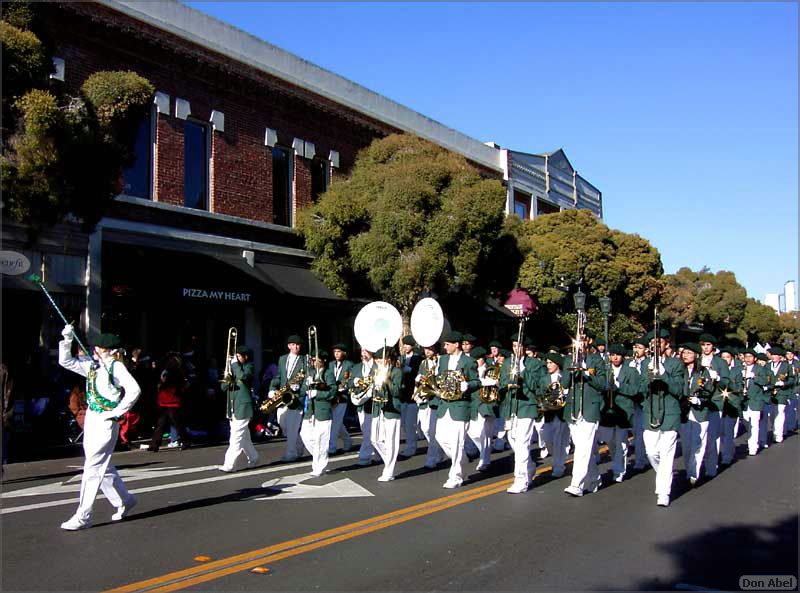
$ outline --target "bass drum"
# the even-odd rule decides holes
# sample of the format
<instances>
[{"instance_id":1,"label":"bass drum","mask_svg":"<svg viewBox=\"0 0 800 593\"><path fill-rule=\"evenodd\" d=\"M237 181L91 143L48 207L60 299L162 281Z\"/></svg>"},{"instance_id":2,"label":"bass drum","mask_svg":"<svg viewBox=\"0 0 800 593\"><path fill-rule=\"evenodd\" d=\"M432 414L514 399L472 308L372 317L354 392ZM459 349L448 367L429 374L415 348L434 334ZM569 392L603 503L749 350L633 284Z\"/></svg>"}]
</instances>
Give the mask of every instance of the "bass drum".
<instances>
[{"instance_id":1,"label":"bass drum","mask_svg":"<svg viewBox=\"0 0 800 593\"><path fill-rule=\"evenodd\" d=\"M356 339L361 347L373 353L385 346L394 347L400 339L402 334L402 319L398 310L390 304L382 301L375 301L366 305L359 311L354 324L354 332Z\"/></svg>"},{"instance_id":2,"label":"bass drum","mask_svg":"<svg viewBox=\"0 0 800 593\"><path fill-rule=\"evenodd\" d=\"M427 297L421 300L416 304L412 312L410 322L410 327L412 335L417 343L423 347L428 347L438 342L441 336L446 324L441 307L435 299Z\"/></svg>"}]
</instances>

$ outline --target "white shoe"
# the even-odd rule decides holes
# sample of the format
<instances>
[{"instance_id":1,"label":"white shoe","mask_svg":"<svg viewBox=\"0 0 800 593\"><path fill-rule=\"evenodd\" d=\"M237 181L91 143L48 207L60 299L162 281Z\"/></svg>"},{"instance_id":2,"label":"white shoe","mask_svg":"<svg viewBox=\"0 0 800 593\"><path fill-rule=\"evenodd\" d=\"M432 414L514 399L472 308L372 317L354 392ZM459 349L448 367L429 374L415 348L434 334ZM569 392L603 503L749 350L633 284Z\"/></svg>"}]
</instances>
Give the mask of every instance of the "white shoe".
<instances>
[{"instance_id":1,"label":"white shoe","mask_svg":"<svg viewBox=\"0 0 800 593\"><path fill-rule=\"evenodd\" d=\"M549 450L548 452L547 448L542 448L539 453L539 458L541 459L545 459L549 454Z\"/></svg>"},{"instance_id":2,"label":"white shoe","mask_svg":"<svg viewBox=\"0 0 800 593\"><path fill-rule=\"evenodd\" d=\"M172 441L174 442L170 442L166 447L167 448L177 448L181 447L181 442L177 441Z\"/></svg>"},{"instance_id":3,"label":"white shoe","mask_svg":"<svg viewBox=\"0 0 800 593\"><path fill-rule=\"evenodd\" d=\"M309 475L311 477L318 478L316 477L321 477L325 472L324 470L320 472L310 472Z\"/></svg>"},{"instance_id":4,"label":"white shoe","mask_svg":"<svg viewBox=\"0 0 800 593\"><path fill-rule=\"evenodd\" d=\"M668 495L658 495L657 498L657 505L660 506L664 507L668 507L670 503L670 499Z\"/></svg>"},{"instance_id":5,"label":"white shoe","mask_svg":"<svg viewBox=\"0 0 800 593\"><path fill-rule=\"evenodd\" d=\"M443 484L443 488L450 489L459 488L462 484L462 482L458 481L454 481L448 480Z\"/></svg>"},{"instance_id":6,"label":"white shoe","mask_svg":"<svg viewBox=\"0 0 800 593\"><path fill-rule=\"evenodd\" d=\"M234 468L229 468L222 465L216 467L217 470L227 473L232 473L234 472Z\"/></svg>"},{"instance_id":7,"label":"white shoe","mask_svg":"<svg viewBox=\"0 0 800 593\"><path fill-rule=\"evenodd\" d=\"M515 482L505 491L512 494L525 493L528 489L528 484L518 484Z\"/></svg>"},{"instance_id":8,"label":"white shoe","mask_svg":"<svg viewBox=\"0 0 800 593\"><path fill-rule=\"evenodd\" d=\"M490 468L489 464L480 464L476 467L476 471L481 472L486 471Z\"/></svg>"},{"instance_id":9,"label":"white shoe","mask_svg":"<svg viewBox=\"0 0 800 593\"><path fill-rule=\"evenodd\" d=\"M697 478L693 477L690 477L689 479L689 483L692 487L696 485L697 481Z\"/></svg>"},{"instance_id":10,"label":"white shoe","mask_svg":"<svg viewBox=\"0 0 800 593\"><path fill-rule=\"evenodd\" d=\"M564 489L564 492L571 495L575 497L580 497L584 495L583 490L577 487L571 485Z\"/></svg>"},{"instance_id":11,"label":"white shoe","mask_svg":"<svg viewBox=\"0 0 800 593\"><path fill-rule=\"evenodd\" d=\"M61 524L61 529L71 531L75 531L85 529L91 527L91 521L88 519L82 519L76 514L66 521Z\"/></svg>"},{"instance_id":12,"label":"white shoe","mask_svg":"<svg viewBox=\"0 0 800 593\"><path fill-rule=\"evenodd\" d=\"M614 477L614 481L618 483L622 483L624 479L624 474L621 474Z\"/></svg>"},{"instance_id":13,"label":"white shoe","mask_svg":"<svg viewBox=\"0 0 800 593\"><path fill-rule=\"evenodd\" d=\"M379 482L387 482L392 481L395 479L394 476L385 476L381 475L377 480Z\"/></svg>"},{"instance_id":14,"label":"white shoe","mask_svg":"<svg viewBox=\"0 0 800 593\"><path fill-rule=\"evenodd\" d=\"M118 507L116 512L112 515L111 520L114 521L119 521L129 515L132 509L136 506L138 502L135 497L131 496L129 500L119 507Z\"/></svg>"},{"instance_id":15,"label":"white shoe","mask_svg":"<svg viewBox=\"0 0 800 593\"><path fill-rule=\"evenodd\" d=\"M599 479L597 480L587 487L587 493L595 493L599 490L601 483Z\"/></svg>"}]
</instances>

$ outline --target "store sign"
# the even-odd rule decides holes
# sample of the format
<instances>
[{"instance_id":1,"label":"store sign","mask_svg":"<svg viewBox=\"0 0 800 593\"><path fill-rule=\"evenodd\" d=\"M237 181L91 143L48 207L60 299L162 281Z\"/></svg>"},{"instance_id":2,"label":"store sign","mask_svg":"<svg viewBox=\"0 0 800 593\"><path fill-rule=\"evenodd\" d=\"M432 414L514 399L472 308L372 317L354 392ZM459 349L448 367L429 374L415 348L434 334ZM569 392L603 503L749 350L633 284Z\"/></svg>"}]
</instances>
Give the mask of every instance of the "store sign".
<instances>
[{"instance_id":1,"label":"store sign","mask_svg":"<svg viewBox=\"0 0 800 593\"><path fill-rule=\"evenodd\" d=\"M14 251L0 251L0 273L7 275L20 275L25 273L31 268L31 262L25 255Z\"/></svg>"},{"instance_id":2,"label":"store sign","mask_svg":"<svg viewBox=\"0 0 800 593\"><path fill-rule=\"evenodd\" d=\"M251 293L225 290L220 290L197 288L190 288L186 287L181 289L183 298L198 300L207 300L227 302L238 302L249 303L251 299Z\"/></svg>"}]
</instances>

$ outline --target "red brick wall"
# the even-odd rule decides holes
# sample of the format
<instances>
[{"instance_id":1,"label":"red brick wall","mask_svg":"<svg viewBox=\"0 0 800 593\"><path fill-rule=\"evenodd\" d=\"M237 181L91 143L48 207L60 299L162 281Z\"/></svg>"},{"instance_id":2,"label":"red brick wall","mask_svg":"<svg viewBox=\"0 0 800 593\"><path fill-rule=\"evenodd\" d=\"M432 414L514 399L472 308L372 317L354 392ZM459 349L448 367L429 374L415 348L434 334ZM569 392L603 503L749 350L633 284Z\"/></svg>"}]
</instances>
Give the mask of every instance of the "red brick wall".
<instances>
[{"instance_id":1,"label":"red brick wall","mask_svg":"<svg viewBox=\"0 0 800 593\"><path fill-rule=\"evenodd\" d=\"M294 199L292 216L292 220L296 222L296 216L298 210L311 204L311 179L310 160L296 154L294 158Z\"/></svg>"},{"instance_id":2,"label":"red brick wall","mask_svg":"<svg viewBox=\"0 0 800 593\"><path fill-rule=\"evenodd\" d=\"M184 180L183 176L184 148L183 121L163 114L157 114L156 129L156 146L154 164L154 200L176 205L183 205L183 196Z\"/></svg>"}]
</instances>

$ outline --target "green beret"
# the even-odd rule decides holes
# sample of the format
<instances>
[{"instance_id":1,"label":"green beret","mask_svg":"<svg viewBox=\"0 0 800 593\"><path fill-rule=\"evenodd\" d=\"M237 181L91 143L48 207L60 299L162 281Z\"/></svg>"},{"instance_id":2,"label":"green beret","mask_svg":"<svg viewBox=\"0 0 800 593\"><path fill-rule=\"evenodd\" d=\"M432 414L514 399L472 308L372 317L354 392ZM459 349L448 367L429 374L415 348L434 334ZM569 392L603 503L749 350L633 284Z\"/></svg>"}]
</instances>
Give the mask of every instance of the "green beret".
<instances>
[{"instance_id":1,"label":"green beret","mask_svg":"<svg viewBox=\"0 0 800 593\"><path fill-rule=\"evenodd\" d=\"M480 346L475 346L477 347L473 347L472 351L470 353L471 358L483 358L485 357L487 353L486 349Z\"/></svg>"},{"instance_id":2,"label":"green beret","mask_svg":"<svg viewBox=\"0 0 800 593\"><path fill-rule=\"evenodd\" d=\"M769 355L785 355L786 352L782 347L778 346L773 346L768 350Z\"/></svg>"},{"instance_id":3,"label":"green beret","mask_svg":"<svg viewBox=\"0 0 800 593\"><path fill-rule=\"evenodd\" d=\"M595 346L597 346L601 345L606 346L606 341L603 339L597 339L599 340L595 340Z\"/></svg>"},{"instance_id":4,"label":"green beret","mask_svg":"<svg viewBox=\"0 0 800 593\"><path fill-rule=\"evenodd\" d=\"M510 350L504 348L500 348L499 351L499 355L503 356L504 357L509 357L511 354Z\"/></svg>"},{"instance_id":5,"label":"green beret","mask_svg":"<svg viewBox=\"0 0 800 593\"><path fill-rule=\"evenodd\" d=\"M252 358L253 356L253 350L249 347L245 345L239 345L236 350L237 353L247 357Z\"/></svg>"},{"instance_id":6,"label":"green beret","mask_svg":"<svg viewBox=\"0 0 800 593\"><path fill-rule=\"evenodd\" d=\"M645 346L648 346L649 344L648 334L646 334L641 336L633 341L633 345L637 345L637 344Z\"/></svg>"},{"instance_id":7,"label":"green beret","mask_svg":"<svg viewBox=\"0 0 800 593\"><path fill-rule=\"evenodd\" d=\"M556 352L551 351L546 354L545 358L550 361L556 364L561 368L563 368L564 364L565 357L560 354Z\"/></svg>"},{"instance_id":8,"label":"green beret","mask_svg":"<svg viewBox=\"0 0 800 593\"><path fill-rule=\"evenodd\" d=\"M669 338L669 331L663 328L660 328L659 333L659 337L665 339ZM649 344L650 341L654 339L654 330L652 330L645 335L646 344Z\"/></svg>"},{"instance_id":9,"label":"green beret","mask_svg":"<svg viewBox=\"0 0 800 593\"><path fill-rule=\"evenodd\" d=\"M525 348L533 350L537 350L537 346L536 345L531 338L527 337L525 337L523 341Z\"/></svg>"},{"instance_id":10,"label":"green beret","mask_svg":"<svg viewBox=\"0 0 800 593\"><path fill-rule=\"evenodd\" d=\"M489 342L489 347L493 347L502 348L502 344L500 341L496 340L493 340Z\"/></svg>"},{"instance_id":11,"label":"green beret","mask_svg":"<svg viewBox=\"0 0 800 593\"><path fill-rule=\"evenodd\" d=\"M334 350L340 350L344 352L348 352L348 348L345 344L341 343L337 343L333 345L331 349Z\"/></svg>"},{"instance_id":12,"label":"green beret","mask_svg":"<svg viewBox=\"0 0 800 593\"><path fill-rule=\"evenodd\" d=\"M459 343L462 341L463 337L461 333L455 330L451 330L442 336L442 341L446 342L455 343Z\"/></svg>"},{"instance_id":13,"label":"green beret","mask_svg":"<svg viewBox=\"0 0 800 593\"><path fill-rule=\"evenodd\" d=\"M109 333L105 333L100 335L100 336L95 343L95 345L102 348L111 349L116 349L121 347L122 343L119 337L113 334Z\"/></svg>"},{"instance_id":14,"label":"green beret","mask_svg":"<svg viewBox=\"0 0 800 593\"><path fill-rule=\"evenodd\" d=\"M415 345L415 341L413 337L409 335L408 336L404 336L402 339L402 344L414 346Z\"/></svg>"},{"instance_id":15,"label":"green beret","mask_svg":"<svg viewBox=\"0 0 800 593\"><path fill-rule=\"evenodd\" d=\"M612 344L609 348L609 354L614 354L618 355L625 356L626 352L626 351L625 347L621 344Z\"/></svg>"},{"instance_id":16,"label":"green beret","mask_svg":"<svg viewBox=\"0 0 800 593\"><path fill-rule=\"evenodd\" d=\"M303 342L303 339L298 335L294 334L287 337L286 342L287 345L291 343L301 344L302 346Z\"/></svg>"},{"instance_id":17,"label":"green beret","mask_svg":"<svg viewBox=\"0 0 800 593\"><path fill-rule=\"evenodd\" d=\"M559 347L552 345L548 347L547 352L561 353Z\"/></svg>"},{"instance_id":18,"label":"green beret","mask_svg":"<svg viewBox=\"0 0 800 593\"><path fill-rule=\"evenodd\" d=\"M326 350L322 349L318 351L318 354L320 359L325 359L327 360L329 358L329 354Z\"/></svg>"},{"instance_id":19,"label":"green beret","mask_svg":"<svg viewBox=\"0 0 800 593\"><path fill-rule=\"evenodd\" d=\"M466 334L463 334L462 341L465 341L473 343L477 340L477 337L472 334L468 333L464 333Z\"/></svg>"},{"instance_id":20,"label":"green beret","mask_svg":"<svg viewBox=\"0 0 800 593\"><path fill-rule=\"evenodd\" d=\"M747 348L740 350L739 354L749 354L754 356L758 356L757 355L756 351L751 348Z\"/></svg>"},{"instance_id":21,"label":"green beret","mask_svg":"<svg viewBox=\"0 0 800 593\"><path fill-rule=\"evenodd\" d=\"M385 347L387 348L382 348L376 351L373 356L377 359L387 358L388 359L394 358L395 354L393 347Z\"/></svg>"},{"instance_id":22,"label":"green beret","mask_svg":"<svg viewBox=\"0 0 800 593\"><path fill-rule=\"evenodd\" d=\"M717 344L717 340L712 334L708 333L703 333L698 337L698 342L702 343L704 342L708 342L716 345Z\"/></svg>"},{"instance_id":23,"label":"green beret","mask_svg":"<svg viewBox=\"0 0 800 593\"><path fill-rule=\"evenodd\" d=\"M756 357L758 360L767 361L769 360L766 354L762 352L758 353L756 353Z\"/></svg>"},{"instance_id":24,"label":"green beret","mask_svg":"<svg viewBox=\"0 0 800 593\"><path fill-rule=\"evenodd\" d=\"M701 354L702 350L699 344L694 342L687 342L680 345L680 347L686 350L691 350L697 354Z\"/></svg>"},{"instance_id":25,"label":"green beret","mask_svg":"<svg viewBox=\"0 0 800 593\"><path fill-rule=\"evenodd\" d=\"M730 354L735 356L738 352L738 350L735 346L729 345L727 345L720 348L720 352L727 352Z\"/></svg>"},{"instance_id":26,"label":"green beret","mask_svg":"<svg viewBox=\"0 0 800 593\"><path fill-rule=\"evenodd\" d=\"M585 333L585 336L594 340L596 338L596 334L592 331L587 329L584 333Z\"/></svg>"}]
</instances>

